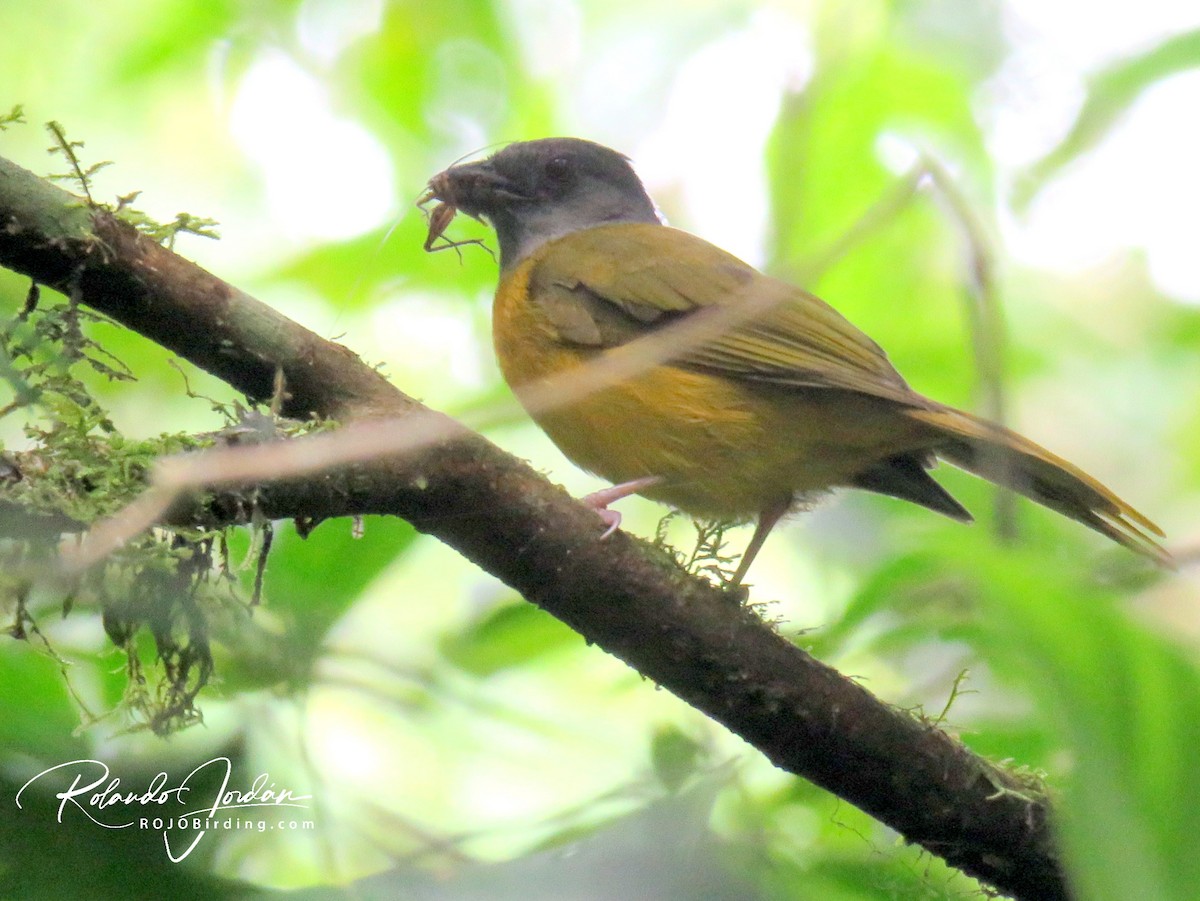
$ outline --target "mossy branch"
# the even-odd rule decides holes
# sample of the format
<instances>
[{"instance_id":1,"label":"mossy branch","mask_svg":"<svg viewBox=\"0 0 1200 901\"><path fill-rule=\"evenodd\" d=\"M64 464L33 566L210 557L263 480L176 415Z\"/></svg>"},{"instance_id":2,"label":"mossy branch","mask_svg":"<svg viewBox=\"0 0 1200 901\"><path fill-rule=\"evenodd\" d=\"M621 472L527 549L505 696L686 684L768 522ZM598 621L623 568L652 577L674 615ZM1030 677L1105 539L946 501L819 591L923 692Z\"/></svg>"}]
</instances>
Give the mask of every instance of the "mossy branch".
<instances>
[{"instance_id":1,"label":"mossy branch","mask_svg":"<svg viewBox=\"0 0 1200 901\"><path fill-rule=\"evenodd\" d=\"M434 535L605 650L741 736L780 767L821 785L952 864L1018 898L1066 899L1064 875L1050 837L1048 801L1010 773L976 756L935 726L892 707L782 638L770 625L718 587L666 564L638 540L620 531L601 543L594 513L524 464L461 427L436 444L413 453L348 465L316 476L283 478L253 486L257 507L268 517L321 517L390 512ZM0 158L0 264L64 292L208 370L257 401L269 398L282 379L288 393L279 400L283 413L302 419L314 415L342 420L432 414L343 347L317 336L149 239L109 212L92 210L79 200ZM223 492L203 507L208 514L237 508L239 492ZM176 521L199 513L194 506L170 511Z\"/></svg>"}]
</instances>

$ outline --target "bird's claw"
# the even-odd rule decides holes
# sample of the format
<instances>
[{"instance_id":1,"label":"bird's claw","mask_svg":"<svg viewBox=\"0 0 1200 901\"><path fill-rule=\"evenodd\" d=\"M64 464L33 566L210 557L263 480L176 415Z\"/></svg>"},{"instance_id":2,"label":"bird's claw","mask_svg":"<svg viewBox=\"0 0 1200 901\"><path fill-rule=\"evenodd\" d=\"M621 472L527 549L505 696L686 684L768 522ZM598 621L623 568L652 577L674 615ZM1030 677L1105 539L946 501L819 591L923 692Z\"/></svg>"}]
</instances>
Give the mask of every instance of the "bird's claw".
<instances>
[{"instance_id":1,"label":"bird's claw","mask_svg":"<svg viewBox=\"0 0 1200 901\"><path fill-rule=\"evenodd\" d=\"M618 511L608 509L609 504L634 494L661 481L661 477L649 476L612 486L592 493L582 498L582 502L593 508L606 526L606 530L600 535L601 540L606 539L618 529L622 521L622 514Z\"/></svg>"},{"instance_id":2,"label":"bird's claw","mask_svg":"<svg viewBox=\"0 0 1200 901\"><path fill-rule=\"evenodd\" d=\"M600 537L600 540L604 540L614 533L619 527L623 519L622 514L618 511L602 507L596 509L597 514L601 520L607 527Z\"/></svg>"}]
</instances>

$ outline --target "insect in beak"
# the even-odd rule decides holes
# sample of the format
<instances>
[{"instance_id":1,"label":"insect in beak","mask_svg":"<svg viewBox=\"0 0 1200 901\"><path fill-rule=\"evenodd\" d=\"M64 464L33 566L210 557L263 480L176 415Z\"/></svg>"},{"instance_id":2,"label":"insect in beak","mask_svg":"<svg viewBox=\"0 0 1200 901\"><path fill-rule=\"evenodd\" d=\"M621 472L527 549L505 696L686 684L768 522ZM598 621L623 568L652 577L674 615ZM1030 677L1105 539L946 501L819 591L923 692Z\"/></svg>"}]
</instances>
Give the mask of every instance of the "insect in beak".
<instances>
[{"instance_id":1,"label":"insect in beak","mask_svg":"<svg viewBox=\"0 0 1200 901\"><path fill-rule=\"evenodd\" d=\"M478 245L492 253L480 238L454 241L445 236L445 232L460 210L455 204L440 199L432 187L421 196L416 205L426 216L428 224L428 233L422 248L427 252L434 252L453 248L462 260L460 247L468 245ZM436 200L437 204L430 209L427 205ZM439 239L445 243L436 244Z\"/></svg>"}]
</instances>

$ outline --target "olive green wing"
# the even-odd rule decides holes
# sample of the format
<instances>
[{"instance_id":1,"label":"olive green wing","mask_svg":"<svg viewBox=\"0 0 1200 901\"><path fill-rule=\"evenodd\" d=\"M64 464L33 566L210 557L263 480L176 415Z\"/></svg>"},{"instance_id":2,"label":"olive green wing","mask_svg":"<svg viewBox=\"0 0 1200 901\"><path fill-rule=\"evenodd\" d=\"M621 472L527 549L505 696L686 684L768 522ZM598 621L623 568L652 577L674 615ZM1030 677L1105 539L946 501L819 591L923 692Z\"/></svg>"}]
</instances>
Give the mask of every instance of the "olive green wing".
<instances>
[{"instance_id":1,"label":"olive green wing","mask_svg":"<svg viewBox=\"0 0 1200 901\"><path fill-rule=\"evenodd\" d=\"M785 386L849 390L906 403L919 402L878 345L820 299L787 283L765 276L737 258L691 234L652 224L620 224L571 233L544 246L531 272L530 294L565 343L602 348L617 346L706 309L752 302L765 311L747 320L732 316L729 329L714 338L681 350L674 363L731 377Z\"/></svg>"}]
</instances>

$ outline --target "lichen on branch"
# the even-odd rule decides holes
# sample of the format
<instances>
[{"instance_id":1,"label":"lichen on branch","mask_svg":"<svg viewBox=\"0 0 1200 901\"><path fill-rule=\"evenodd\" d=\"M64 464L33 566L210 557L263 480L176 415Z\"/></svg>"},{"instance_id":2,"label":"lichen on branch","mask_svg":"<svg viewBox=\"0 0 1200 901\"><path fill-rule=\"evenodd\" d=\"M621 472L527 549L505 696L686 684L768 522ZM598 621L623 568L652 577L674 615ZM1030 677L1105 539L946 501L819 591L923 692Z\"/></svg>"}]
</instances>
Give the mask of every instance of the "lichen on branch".
<instances>
[{"instance_id":1,"label":"lichen on branch","mask_svg":"<svg viewBox=\"0 0 1200 901\"><path fill-rule=\"evenodd\" d=\"M0 410L0 417L23 417L24 445L18 450L0 450L0 606L10 623L7 631L15 638L30 640L56 659L63 660L38 620L57 604L63 616L97 614L110 641L125 655L126 686L122 703L114 711L93 712L74 691L84 724L117 713L126 728L147 728L164 735L202 719L197 698L213 674L212 638L216 621L246 615L246 591L230 560L225 528L214 524L155 529L118 550L100 567L64 581L54 561L61 541L79 541L89 525L124 508L145 490L147 475L160 457L213 446L219 435L164 434L145 440L123 436L96 398L85 377L124 381L135 379L129 368L88 336L85 324L102 317L67 300L48 305L28 305L0 331L0 376L13 389L14 399Z\"/></svg>"}]
</instances>

